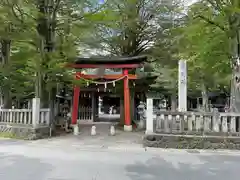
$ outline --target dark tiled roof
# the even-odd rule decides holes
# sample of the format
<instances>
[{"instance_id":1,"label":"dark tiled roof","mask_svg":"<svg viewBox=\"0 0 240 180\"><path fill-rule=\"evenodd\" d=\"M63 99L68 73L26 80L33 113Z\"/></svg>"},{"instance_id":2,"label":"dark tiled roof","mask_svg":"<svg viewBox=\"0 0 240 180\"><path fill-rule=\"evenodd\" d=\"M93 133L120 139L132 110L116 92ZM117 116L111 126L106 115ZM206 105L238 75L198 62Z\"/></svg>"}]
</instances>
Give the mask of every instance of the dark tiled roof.
<instances>
[{"instance_id":1,"label":"dark tiled roof","mask_svg":"<svg viewBox=\"0 0 240 180\"><path fill-rule=\"evenodd\" d=\"M76 58L75 63L78 64L139 64L147 60L147 56L143 55L142 56L124 57L98 57L80 58Z\"/></svg>"}]
</instances>

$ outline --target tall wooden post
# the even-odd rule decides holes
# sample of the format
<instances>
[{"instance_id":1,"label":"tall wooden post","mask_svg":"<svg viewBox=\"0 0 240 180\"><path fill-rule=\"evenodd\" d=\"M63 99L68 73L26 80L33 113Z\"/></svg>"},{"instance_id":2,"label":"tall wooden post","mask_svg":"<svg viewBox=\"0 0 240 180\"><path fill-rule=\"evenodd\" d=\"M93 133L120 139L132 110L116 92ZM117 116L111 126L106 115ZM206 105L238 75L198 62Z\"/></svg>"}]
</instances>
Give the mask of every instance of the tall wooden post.
<instances>
[{"instance_id":1,"label":"tall wooden post","mask_svg":"<svg viewBox=\"0 0 240 180\"><path fill-rule=\"evenodd\" d=\"M123 70L123 75L127 77L124 78L124 120L125 122L124 127L124 131L132 131L131 119L130 106L130 97L128 77L128 70L126 69Z\"/></svg>"},{"instance_id":2,"label":"tall wooden post","mask_svg":"<svg viewBox=\"0 0 240 180\"><path fill-rule=\"evenodd\" d=\"M77 123L78 113L79 99L80 91L80 87L76 85L75 84L74 89L73 101L72 116L72 123L74 130L74 134L77 135L78 135L79 130L78 127ZM76 73L75 79L80 79L80 74Z\"/></svg>"}]
</instances>

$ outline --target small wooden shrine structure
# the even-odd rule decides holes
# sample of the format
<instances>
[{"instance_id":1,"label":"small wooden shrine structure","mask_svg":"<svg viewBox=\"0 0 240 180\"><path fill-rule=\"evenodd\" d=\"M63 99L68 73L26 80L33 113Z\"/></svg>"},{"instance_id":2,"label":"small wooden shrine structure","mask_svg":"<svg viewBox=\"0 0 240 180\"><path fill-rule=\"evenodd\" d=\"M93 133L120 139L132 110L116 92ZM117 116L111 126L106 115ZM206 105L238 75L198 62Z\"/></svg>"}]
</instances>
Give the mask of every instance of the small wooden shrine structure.
<instances>
[{"instance_id":1,"label":"small wooden shrine structure","mask_svg":"<svg viewBox=\"0 0 240 180\"><path fill-rule=\"evenodd\" d=\"M75 79L78 80L83 79L87 81L87 83L102 84L107 88L107 84L113 84L117 81L123 80L124 108L124 130L128 131L132 131L131 117L130 108L135 108L130 106L130 99L129 84L129 80L134 80L139 79L135 73L130 74L129 71L133 72L137 68L143 67L143 63L147 60L147 56L135 56L133 57L101 57L81 58L77 58L75 62L71 64L68 64L68 67L81 70L75 73ZM72 120L72 125L77 125L78 111L80 91L80 86L75 85L73 92ZM118 73L112 74L105 74L106 69L115 69L122 70ZM86 69L97 69L99 73L95 74L85 74L84 71Z\"/></svg>"}]
</instances>

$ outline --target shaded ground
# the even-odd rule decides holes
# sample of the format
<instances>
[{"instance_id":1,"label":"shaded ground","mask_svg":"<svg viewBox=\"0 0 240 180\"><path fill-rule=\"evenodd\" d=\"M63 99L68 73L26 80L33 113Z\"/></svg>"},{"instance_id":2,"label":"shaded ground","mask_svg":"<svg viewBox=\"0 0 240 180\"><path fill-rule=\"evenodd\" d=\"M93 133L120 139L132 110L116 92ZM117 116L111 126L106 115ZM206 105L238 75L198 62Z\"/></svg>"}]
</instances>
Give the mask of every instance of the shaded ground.
<instances>
[{"instance_id":1,"label":"shaded ground","mask_svg":"<svg viewBox=\"0 0 240 180\"><path fill-rule=\"evenodd\" d=\"M80 126L80 134L77 136L73 136L72 133L68 134L63 135L65 136L55 137L47 140L45 139L34 141L33 144L36 143L36 144L41 143L45 145L51 145L52 143L59 146L64 145L62 144L69 146L80 146L89 147L102 148L106 148L112 146L116 147L119 146L126 146L130 145L133 147L142 147L142 140L144 133L145 132L123 132L122 130L116 129L116 135L114 136L110 136L110 124L100 124L96 125L96 129L97 135L95 136L91 136L91 129L92 125L82 124Z\"/></svg>"},{"instance_id":2,"label":"shaded ground","mask_svg":"<svg viewBox=\"0 0 240 180\"><path fill-rule=\"evenodd\" d=\"M8 140L4 139L0 140L0 179L3 180L92 180L183 180L224 180L228 179L235 180L239 180L240 158L240 152L236 151L210 151L159 149L142 148L138 141L141 136L139 133L119 134L114 137L108 136L108 133L104 134L106 125L97 137L90 137L86 127L82 134L76 137L69 135L62 137L33 141ZM130 140L129 135L132 135Z\"/></svg>"}]
</instances>

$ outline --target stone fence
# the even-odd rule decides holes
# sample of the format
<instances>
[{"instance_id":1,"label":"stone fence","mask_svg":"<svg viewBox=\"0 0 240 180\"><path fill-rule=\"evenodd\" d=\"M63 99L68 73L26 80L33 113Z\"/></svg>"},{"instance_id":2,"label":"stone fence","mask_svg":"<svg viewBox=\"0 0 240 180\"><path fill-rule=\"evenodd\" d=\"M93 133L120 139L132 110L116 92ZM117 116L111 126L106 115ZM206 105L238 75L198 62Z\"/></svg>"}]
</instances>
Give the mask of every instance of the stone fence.
<instances>
[{"instance_id":1,"label":"stone fence","mask_svg":"<svg viewBox=\"0 0 240 180\"><path fill-rule=\"evenodd\" d=\"M45 126L49 126L50 122L48 121L50 120L49 117L50 110L48 109L40 109L40 111L39 118L35 118L33 115L32 109L0 109L0 123L2 124L6 124L11 125L9 124L20 125L24 125L34 127ZM37 122L33 122L36 121L37 119Z\"/></svg>"},{"instance_id":2,"label":"stone fence","mask_svg":"<svg viewBox=\"0 0 240 180\"><path fill-rule=\"evenodd\" d=\"M153 109L151 105L152 101L149 100L146 113L146 134L144 138L144 145L146 146L166 148L187 148L191 149L196 148L204 149L209 148L240 149L240 113L222 113L215 110L212 112L184 112L158 111L153 112Z\"/></svg>"},{"instance_id":3,"label":"stone fence","mask_svg":"<svg viewBox=\"0 0 240 180\"><path fill-rule=\"evenodd\" d=\"M31 139L36 139L51 135L50 134L50 109L41 109L40 106L40 101L37 97L32 100L32 109L0 109L0 135L3 134L3 136L13 136L18 138Z\"/></svg>"},{"instance_id":4,"label":"stone fence","mask_svg":"<svg viewBox=\"0 0 240 180\"><path fill-rule=\"evenodd\" d=\"M155 128L153 128L156 133L166 133L177 134L200 135L213 135L218 136L216 135L223 136L221 135L227 136L231 135L232 136L239 136L239 127L240 113L221 113L215 112L211 113L189 112L163 112L159 111L156 115L156 122L152 124L154 124Z\"/></svg>"}]
</instances>

